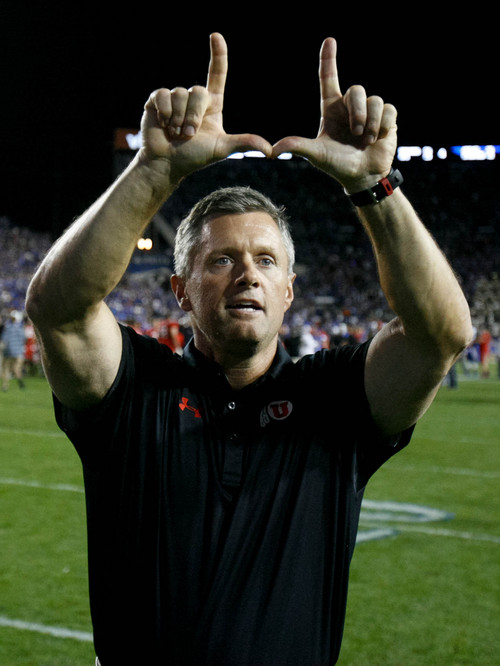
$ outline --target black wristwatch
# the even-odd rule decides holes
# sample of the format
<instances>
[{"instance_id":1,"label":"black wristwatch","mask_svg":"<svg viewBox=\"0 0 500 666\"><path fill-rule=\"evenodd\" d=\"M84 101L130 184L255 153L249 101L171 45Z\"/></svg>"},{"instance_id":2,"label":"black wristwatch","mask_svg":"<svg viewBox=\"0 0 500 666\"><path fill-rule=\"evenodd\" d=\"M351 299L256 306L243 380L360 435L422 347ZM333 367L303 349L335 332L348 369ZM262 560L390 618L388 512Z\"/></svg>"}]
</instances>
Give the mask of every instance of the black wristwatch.
<instances>
[{"instance_id":1,"label":"black wristwatch","mask_svg":"<svg viewBox=\"0 0 500 666\"><path fill-rule=\"evenodd\" d=\"M395 189L401 185L403 181L403 177L399 170L392 168L387 177L383 178L374 186L365 190L351 194L348 194L350 200L355 206L360 207L367 205L380 203L385 198L393 193Z\"/></svg>"}]
</instances>

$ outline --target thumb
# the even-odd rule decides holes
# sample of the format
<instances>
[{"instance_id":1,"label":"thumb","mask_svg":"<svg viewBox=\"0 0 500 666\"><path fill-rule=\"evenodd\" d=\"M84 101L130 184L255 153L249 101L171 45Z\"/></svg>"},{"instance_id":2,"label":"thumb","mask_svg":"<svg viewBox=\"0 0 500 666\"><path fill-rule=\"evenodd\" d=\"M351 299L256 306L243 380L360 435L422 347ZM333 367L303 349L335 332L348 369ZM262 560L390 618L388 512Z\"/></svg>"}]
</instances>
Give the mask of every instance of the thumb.
<instances>
[{"instance_id":1,"label":"thumb","mask_svg":"<svg viewBox=\"0 0 500 666\"><path fill-rule=\"evenodd\" d=\"M316 152L315 148L316 144L315 140L297 136L290 136L282 139L273 145L272 150L272 157L275 158L284 153L288 152L294 155L306 158L307 159L313 160Z\"/></svg>"},{"instance_id":2,"label":"thumb","mask_svg":"<svg viewBox=\"0 0 500 666\"><path fill-rule=\"evenodd\" d=\"M226 157L236 152L240 152L249 151L249 150L262 152L267 157L272 157L272 147L270 143L261 136L252 134L235 134L233 135L225 135L222 149Z\"/></svg>"}]
</instances>

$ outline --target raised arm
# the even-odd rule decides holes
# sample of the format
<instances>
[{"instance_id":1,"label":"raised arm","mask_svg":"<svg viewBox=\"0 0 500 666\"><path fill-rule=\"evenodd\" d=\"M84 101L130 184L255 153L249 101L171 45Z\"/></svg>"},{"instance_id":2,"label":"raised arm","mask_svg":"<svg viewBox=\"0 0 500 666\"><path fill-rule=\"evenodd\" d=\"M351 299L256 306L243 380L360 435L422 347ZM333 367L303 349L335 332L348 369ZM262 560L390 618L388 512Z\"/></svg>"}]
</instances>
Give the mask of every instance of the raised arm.
<instances>
[{"instance_id":1,"label":"raised arm","mask_svg":"<svg viewBox=\"0 0 500 666\"><path fill-rule=\"evenodd\" d=\"M453 272L444 256L400 189L377 204L364 205L355 209L371 240L376 258L382 288L391 307L397 316L377 334L370 346L365 373L366 390L372 413L379 427L387 433L394 433L415 423L428 407L450 367L471 339L472 329L468 305ZM330 38L323 43L320 58L321 122L317 138L285 137L274 146L274 156L287 151L304 157L337 180L350 195L374 186L390 172L397 144L396 109L377 96L369 97L361 86L353 86L342 95L338 77L336 59L336 42Z\"/></svg>"},{"instance_id":2,"label":"raised arm","mask_svg":"<svg viewBox=\"0 0 500 666\"><path fill-rule=\"evenodd\" d=\"M211 56L206 87L163 89L155 91L147 101L141 123L143 146L129 166L117 180L57 241L40 266L29 287L26 306L40 342L45 371L54 392L63 403L77 409L96 403L106 394L116 375L121 355L121 338L118 325L103 300L117 284L125 272L139 237L156 212L187 175L239 150L254 149L270 155L271 147L263 138L250 134L228 135L223 130L222 113L227 67L227 47L221 35L215 34L210 37Z\"/></svg>"}]
</instances>

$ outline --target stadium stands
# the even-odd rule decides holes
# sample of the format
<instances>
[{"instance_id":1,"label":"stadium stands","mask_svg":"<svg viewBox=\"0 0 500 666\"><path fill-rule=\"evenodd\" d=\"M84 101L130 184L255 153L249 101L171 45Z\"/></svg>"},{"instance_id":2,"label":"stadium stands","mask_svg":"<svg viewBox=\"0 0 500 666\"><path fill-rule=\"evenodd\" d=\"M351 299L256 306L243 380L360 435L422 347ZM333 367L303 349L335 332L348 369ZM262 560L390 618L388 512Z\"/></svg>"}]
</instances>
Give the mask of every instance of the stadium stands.
<instances>
[{"instance_id":1,"label":"stadium stands","mask_svg":"<svg viewBox=\"0 0 500 666\"><path fill-rule=\"evenodd\" d=\"M246 158L222 163L192 178L166 205L162 212L174 229L193 202L214 187L243 182L262 190L278 203L285 205L291 220L296 246L298 276L295 285L296 299L284 323L283 338L295 352L302 333L315 338L317 348L349 338L364 339L391 317L378 283L374 261L369 243L342 192L323 175L302 160L293 160L271 163ZM492 352L496 353L500 329L500 209L497 204L494 183L499 181L497 162L473 163L447 160L428 163L412 161L399 166L405 175L404 189L445 252L462 283L472 309L474 322L478 330L486 327L492 335ZM162 238L155 240L154 252L160 252L167 257L167 266L160 269L127 274L107 301L117 318L153 335L157 334L158 323L168 319L176 319L184 329L188 329L188 321L182 318L168 285L172 251ZM2 217L0 223L0 324L10 309L22 310L27 286L37 264L53 242L49 235L18 226L15 221Z\"/></svg>"}]
</instances>

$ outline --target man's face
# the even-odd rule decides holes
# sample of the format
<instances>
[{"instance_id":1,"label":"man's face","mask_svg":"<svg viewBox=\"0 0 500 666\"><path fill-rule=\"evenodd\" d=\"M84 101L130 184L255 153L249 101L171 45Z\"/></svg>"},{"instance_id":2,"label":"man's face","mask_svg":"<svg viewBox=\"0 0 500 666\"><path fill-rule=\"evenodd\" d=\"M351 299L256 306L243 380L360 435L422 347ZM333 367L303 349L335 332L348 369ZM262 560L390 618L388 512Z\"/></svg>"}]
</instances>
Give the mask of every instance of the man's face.
<instances>
[{"instance_id":1,"label":"man's face","mask_svg":"<svg viewBox=\"0 0 500 666\"><path fill-rule=\"evenodd\" d=\"M208 356L216 356L220 353L249 355L275 344L284 314L293 300L293 276L288 275L287 256L279 229L273 219L265 212L252 212L247 214L227 215L216 218L205 225L202 231L199 247L194 258L190 275L184 281L174 276L172 285L182 309L190 312L196 346Z\"/></svg>"}]
</instances>

